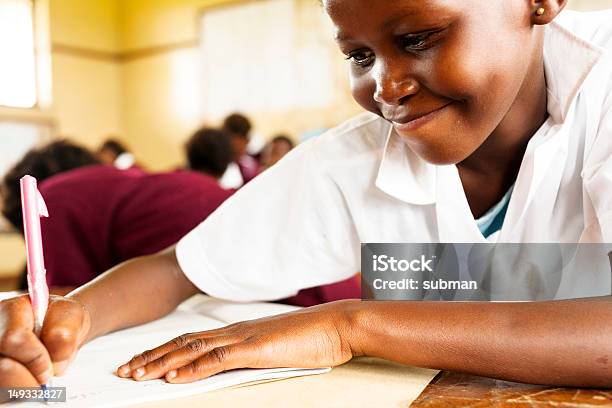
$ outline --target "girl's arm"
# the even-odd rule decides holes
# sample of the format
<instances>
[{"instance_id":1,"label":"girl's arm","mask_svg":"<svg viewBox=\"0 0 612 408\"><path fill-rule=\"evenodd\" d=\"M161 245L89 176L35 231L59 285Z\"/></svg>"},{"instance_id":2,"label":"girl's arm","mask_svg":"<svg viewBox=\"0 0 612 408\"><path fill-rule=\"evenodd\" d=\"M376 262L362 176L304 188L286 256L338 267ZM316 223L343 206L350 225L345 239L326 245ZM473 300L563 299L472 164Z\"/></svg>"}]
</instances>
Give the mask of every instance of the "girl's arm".
<instances>
[{"instance_id":1,"label":"girl's arm","mask_svg":"<svg viewBox=\"0 0 612 408\"><path fill-rule=\"evenodd\" d=\"M413 365L463 372L520 382L554 385L610 387L612 383L612 297L579 300L517 303L499 303L397 302L363 302L351 316L351 326L355 328L354 354L375 356Z\"/></svg>"},{"instance_id":2,"label":"girl's arm","mask_svg":"<svg viewBox=\"0 0 612 408\"><path fill-rule=\"evenodd\" d=\"M372 301L342 301L305 309L297 312L233 325L213 331L186 334L135 357L117 370L120 376L143 380L164 377L170 382L189 382L226 370L245 367L317 367L342 364L354 356L366 355L383 358L411 365L464 372L508 380L551 385L612 387L612 297L580 300L516 303Z\"/></svg>"},{"instance_id":3,"label":"girl's arm","mask_svg":"<svg viewBox=\"0 0 612 408\"><path fill-rule=\"evenodd\" d=\"M180 269L175 253L175 249L172 247L156 254L137 258L127 261L108 271L97 278L67 295L67 298L76 300L82 304L89 313L91 320L91 327L87 336L86 341L112 331L148 322L164 316L172 311L182 302L199 291L187 278Z\"/></svg>"},{"instance_id":4,"label":"girl's arm","mask_svg":"<svg viewBox=\"0 0 612 408\"><path fill-rule=\"evenodd\" d=\"M33 332L32 309L27 295L0 302L0 387L33 386L44 383L54 374L61 375L72 360L82 344L104 333L154 320L167 314L185 299L198 292L197 288L187 279L180 269L176 260L174 247L156 254L131 260L112 269L65 297L52 297L39 339Z\"/></svg>"}]
</instances>

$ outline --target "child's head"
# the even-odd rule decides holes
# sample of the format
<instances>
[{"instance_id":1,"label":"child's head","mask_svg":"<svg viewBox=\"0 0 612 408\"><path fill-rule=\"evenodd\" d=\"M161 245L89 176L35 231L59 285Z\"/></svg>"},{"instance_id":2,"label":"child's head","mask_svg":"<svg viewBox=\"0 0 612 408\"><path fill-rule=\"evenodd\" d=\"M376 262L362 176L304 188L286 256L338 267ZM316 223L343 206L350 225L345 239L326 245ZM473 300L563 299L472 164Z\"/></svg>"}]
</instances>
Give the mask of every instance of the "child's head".
<instances>
[{"instance_id":1,"label":"child's head","mask_svg":"<svg viewBox=\"0 0 612 408\"><path fill-rule=\"evenodd\" d=\"M264 166L268 167L274 165L290 151L293 149L294 145L293 141L289 137L285 135L276 135L270 142L266 148L262 159Z\"/></svg>"},{"instance_id":2,"label":"child's head","mask_svg":"<svg viewBox=\"0 0 612 408\"><path fill-rule=\"evenodd\" d=\"M212 177L219 178L223 175L233 158L233 152L228 133L223 130L205 127L195 132L185 146L189 168L211 175Z\"/></svg>"},{"instance_id":3,"label":"child's head","mask_svg":"<svg viewBox=\"0 0 612 408\"><path fill-rule=\"evenodd\" d=\"M249 136L252 126L250 120L242 114L238 113L233 113L224 120L223 129L230 135L231 141L235 154L235 160L247 153L247 148L249 141Z\"/></svg>"},{"instance_id":4,"label":"child's head","mask_svg":"<svg viewBox=\"0 0 612 408\"><path fill-rule=\"evenodd\" d=\"M323 0L324 8L335 25L337 44L350 61L352 93L356 101L364 108L394 122L394 127L415 152L428 161L438 164L457 163L466 159L499 127L511 109L528 113L536 102L532 95L545 95L543 60L543 25L552 21L565 5L566 0L495 0Z\"/></svg>"},{"instance_id":5,"label":"child's head","mask_svg":"<svg viewBox=\"0 0 612 408\"><path fill-rule=\"evenodd\" d=\"M128 150L122 143L115 139L108 139L101 145L97 153L98 156L103 163L113 165L118 156L122 154L127 152Z\"/></svg>"},{"instance_id":6,"label":"child's head","mask_svg":"<svg viewBox=\"0 0 612 408\"><path fill-rule=\"evenodd\" d=\"M57 174L81 167L91 165L101 164L94 154L85 148L64 140L60 140L39 148L32 149L5 174L1 185L2 195L2 213L9 222L18 230L22 231L22 218L20 188L20 178L27 174L36 178L39 183Z\"/></svg>"}]
</instances>

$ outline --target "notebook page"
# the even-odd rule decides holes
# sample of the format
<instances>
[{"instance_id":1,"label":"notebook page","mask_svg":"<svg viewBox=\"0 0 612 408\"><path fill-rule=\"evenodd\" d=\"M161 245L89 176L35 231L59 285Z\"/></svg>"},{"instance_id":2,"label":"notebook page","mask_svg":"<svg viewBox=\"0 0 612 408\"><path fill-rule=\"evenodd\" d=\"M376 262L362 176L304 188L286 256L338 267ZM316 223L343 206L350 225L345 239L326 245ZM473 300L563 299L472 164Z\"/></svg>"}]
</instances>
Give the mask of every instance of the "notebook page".
<instances>
[{"instance_id":1,"label":"notebook page","mask_svg":"<svg viewBox=\"0 0 612 408\"><path fill-rule=\"evenodd\" d=\"M127 361L134 355L148 349L153 348L183 333L214 329L225 326L226 322L190 311L187 303L171 314L159 320L140 326L119 331L96 339L83 347L68 370L65 376L53 378L52 387L66 387L67 402L54 404L63 408L82 407L119 407L146 402L173 399L252 382L323 373L329 371L329 368L317 369L297 369L291 368L234 370L189 384L169 384L161 380L138 382L117 377L114 372L118 366ZM5 406L35 407L44 406L40 403L13 403ZM249 308L250 305L241 304L239 308ZM267 309L263 307L257 310Z\"/></svg>"}]
</instances>

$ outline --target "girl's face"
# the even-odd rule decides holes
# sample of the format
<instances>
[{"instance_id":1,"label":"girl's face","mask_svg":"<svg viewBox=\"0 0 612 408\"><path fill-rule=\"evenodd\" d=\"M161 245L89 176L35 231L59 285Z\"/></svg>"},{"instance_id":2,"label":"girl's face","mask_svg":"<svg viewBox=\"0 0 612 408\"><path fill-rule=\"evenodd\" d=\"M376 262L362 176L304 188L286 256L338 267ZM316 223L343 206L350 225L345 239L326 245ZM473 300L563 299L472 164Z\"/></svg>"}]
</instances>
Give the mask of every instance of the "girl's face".
<instances>
[{"instance_id":1,"label":"girl's face","mask_svg":"<svg viewBox=\"0 0 612 408\"><path fill-rule=\"evenodd\" d=\"M541 37L531 24L532 9L527 0L488 1L484 0L324 0L324 6L336 28L336 40L341 50L350 61L351 85L354 98L362 107L392 122L396 130L417 154L433 164L456 164L470 156L502 122L510 110L520 105L524 108L533 102L521 97L522 91L530 86L531 75L542 74L541 55Z\"/></svg>"}]
</instances>

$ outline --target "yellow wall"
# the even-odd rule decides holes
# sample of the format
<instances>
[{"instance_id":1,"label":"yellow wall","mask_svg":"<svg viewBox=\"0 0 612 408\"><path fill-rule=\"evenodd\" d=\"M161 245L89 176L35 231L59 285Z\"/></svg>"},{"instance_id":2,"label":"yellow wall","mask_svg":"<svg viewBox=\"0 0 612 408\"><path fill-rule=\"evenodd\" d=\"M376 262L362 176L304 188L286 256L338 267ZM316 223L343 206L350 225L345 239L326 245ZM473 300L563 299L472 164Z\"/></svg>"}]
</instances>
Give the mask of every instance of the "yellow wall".
<instances>
[{"instance_id":1,"label":"yellow wall","mask_svg":"<svg viewBox=\"0 0 612 408\"><path fill-rule=\"evenodd\" d=\"M90 147L95 147L107 133L122 133L122 68L118 58L120 29L119 8L119 0L49 0L49 9L52 50L52 72L53 100L51 114L56 123L57 134L69 136Z\"/></svg>"},{"instance_id":2,"label":"yellow wall","mask_svg":"<svg viewBox=\"0 0 612 408\"><path fill-rule=\"evenodd\" d=\"M239 3L242 0L125 0L120 3L121 11L121 23L122 50L134 50L197 40L198 32L197 21L200 13L207 8L235 3Z\"/></svg>"},{"instance_id":3,"label":"yellow wall","mask_svg":"<svg viewBox=\"0 0 612 408\"><path fill-rule=\"evenodd\" d=\"M119 4L121 0L50 0L51 33L53 42L60 44L80 47L90 50L116 52L119 47Z\"/></svg>"},{"instance_id":4,"label":"yellow wall","mask_svg":"<svg viewBox=\"0 0 612 408\"><path fill-rule=\"evenodd\" d=\"M152 170L162 170L181 165L183 160L182 144L193 130L202 124L202 119L197 113L180 111L180 106L174 106L179 82L185 79L180 77L182 71L192 69L197 66L198 48L197 20L203 8L231 2L227 0L127 0L120 3L121 25L121 41L120 48L124 54L123 75L124 90L123 101L125 140L136 153L139 161Z\"/></svg>"},{"instance_id":5,"label":"yellow wall","mask_svg":"<svg viewBox=\"0 0 612 408\"><path fill-rule=\"evenodd\" d=\"M60 135L66 135L92 148L97 146L105 134L118 133L123 131L121 116L122 99L121 80L121 66L117 63L94 60L73 55L67 55L60 53L53 53L54 118L57 122L57 129Z\"/></svg>"}]
</instances>

